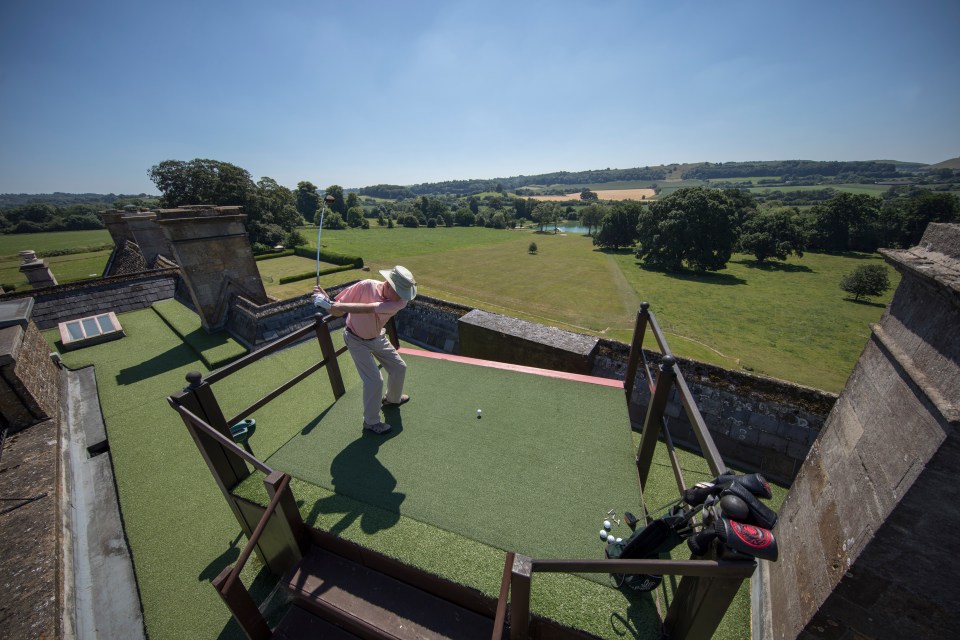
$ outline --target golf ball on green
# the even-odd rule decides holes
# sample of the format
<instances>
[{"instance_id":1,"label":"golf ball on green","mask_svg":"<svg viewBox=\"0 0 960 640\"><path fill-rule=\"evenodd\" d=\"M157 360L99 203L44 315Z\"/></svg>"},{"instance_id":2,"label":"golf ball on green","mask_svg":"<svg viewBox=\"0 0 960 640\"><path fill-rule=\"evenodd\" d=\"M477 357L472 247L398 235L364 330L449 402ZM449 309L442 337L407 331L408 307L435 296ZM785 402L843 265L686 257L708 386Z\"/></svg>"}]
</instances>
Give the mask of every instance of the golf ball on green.
<instances>
[{"instance_id":1,"label":"golf ball on green","mask_svg":"<svg viewBox=\"0 0 960 640\"><path fill-rule=\"evenodd\" d=\"M614 536L612 535L608 535L606 539L607 542L610 543L614 543L616 540Z\"/></svg>"},{"instance_id":2,"label":"golf ball on green","mask_svg":"<svg viewBox=\"0 0 960 640\"><path fill-rule=\"evenodd\" d=\"M600 537L601 541L606 541L608 534L609 533L605 530L601 530L600 533Z\"/></svg>"},{"instance_id":3,"label":"golf ball on green","mask_svg":"<svg viewBox=\"0 0 960 640\"><path fill-rule=\"evenodd\" d=\"M609 520L605 520L603 523L603 525L604 529L609 531L611 528L611 523Z\"/></svg>"}]
</instances>

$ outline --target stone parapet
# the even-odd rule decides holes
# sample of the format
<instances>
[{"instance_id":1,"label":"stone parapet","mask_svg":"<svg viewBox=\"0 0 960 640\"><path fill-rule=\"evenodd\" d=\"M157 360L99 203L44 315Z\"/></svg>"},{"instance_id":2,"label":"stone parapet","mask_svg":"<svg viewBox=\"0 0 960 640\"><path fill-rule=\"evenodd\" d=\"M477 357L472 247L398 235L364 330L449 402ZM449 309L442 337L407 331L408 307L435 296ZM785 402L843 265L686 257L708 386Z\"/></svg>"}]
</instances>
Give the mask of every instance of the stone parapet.
<instances>
[{"instance_id":1,"label":"stone parapet","mask_svg":"<svg viewBox=\"0 0 960 640\"><path fill-rule=\"evenodd\" d=\"M20 314L23 320L4 322L0 332L0 423L12 433L36 423L57 416L59 401L59 379L58 370L50 357L50 350L37 327L29 318L29 305L22 305L18 300L0 304L4 309L14 305L18 311L26 309L26 313Z\"/></svg>"},{"instance_id":2,"label":"stone parapet","mask_svg":"<svg viewBox=\"0 0 960 640\"><path fill-rule=\"evenodd\" d=\"M776 532L782 552L779 561L769 567L771 627L774 638L853 637L953 638L960 623L956 602L960 599L960 559L943 546L944 534L960 529L960 511L951 507L960 497L956 471L960 464L960 437L957 405L960 394L960 341L957 337L960 320L960 225L930 224L919 246L903 251L881 252L903 276L889 307L881 318L782 506Z\"/></svg>"},{"instance_id":3,"label":"stone parapet","mask_svg":"<svg viewBox=\"0 0 960 640\"><path fill-rule=\"evenodd\" d=\"M32 297L36 300L32 317L38 328L42 330L54 327L61 321L112 311L119 313L148 307L154 302L174 297L180 271L176 269L167 269L65 284L33 292L13 292L0 295L0 302Z\"/></svg>"}]
</instances>

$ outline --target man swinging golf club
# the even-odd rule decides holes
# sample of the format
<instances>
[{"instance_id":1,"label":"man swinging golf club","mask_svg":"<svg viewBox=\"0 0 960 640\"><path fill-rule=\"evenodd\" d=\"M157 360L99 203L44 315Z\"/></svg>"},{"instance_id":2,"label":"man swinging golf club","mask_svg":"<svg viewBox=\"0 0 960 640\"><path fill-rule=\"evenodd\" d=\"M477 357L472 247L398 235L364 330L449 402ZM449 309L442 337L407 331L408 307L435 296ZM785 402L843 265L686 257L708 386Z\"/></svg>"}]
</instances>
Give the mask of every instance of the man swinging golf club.
<instances>
[{"instance_id":1,"label":"man swinging golf club","mask_svg":"<svg viewBox=\"0 0 960 640\"><path fill-rule=\"evenodd\" d=\"M403 266L396 266L391 270L380 270L385 282L370 279L359 281L342 292L332 301L318 284L314 289L314 296L325 296L328 301L330 314L337 317L347 315L344 337L346 345L353 359L363 384L364 429L380 435L387 432L393 427L381 420L381 407L397 407L409 401L409 396L402 393L406 369L406 364L386 336L384 328L388 320L406 306L417 294L416 282L411 272ZM378 367L378 361L388 373L387 394L383 396L383 379Z\"/></svg>"}]
</instances>

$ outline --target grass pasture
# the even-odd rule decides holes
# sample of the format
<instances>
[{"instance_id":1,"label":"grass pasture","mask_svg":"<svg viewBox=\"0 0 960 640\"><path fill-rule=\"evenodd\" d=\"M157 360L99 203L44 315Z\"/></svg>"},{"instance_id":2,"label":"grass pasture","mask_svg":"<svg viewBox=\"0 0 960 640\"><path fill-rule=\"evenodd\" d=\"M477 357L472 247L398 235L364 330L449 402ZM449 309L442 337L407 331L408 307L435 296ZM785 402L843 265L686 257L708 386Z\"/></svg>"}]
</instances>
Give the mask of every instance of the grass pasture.
<instances>
[{"instance_id":1,"label":"grass pasture","mask_svg":"<svg viewBox=\"0 0 960 640\"><path fill-rule=\"evenodd\" d=\"M455 227L447 228L344 230L324 232L324 246L335 252L362 255L370 272L350 271L320 278L325 287L361 277L377 277L377 270L401 264L413 270L423 294L567 330L629 342L640 301L649 300L676 354L735 369L739 368L835 392L841 389L869 335L869 324L878 321L899 279L895 271L889 270L893 287L882 297L868 302L852 303L838 287L841 276L862 264L883 261L875 254L828 255L807 253L804 257L759 266L751 256L736 253L724 271L699 275L690 273L670 274L643 269L630 251L612 252L597 251L589 237L577 234L559 234ZM539 246L535 256L526 251L532 240Z\"/></svg>"},{"instance_id":2,"label":"grass pasture","mask_svg":"<svg viewBox=\"0 0 960 640\"><path fill-rule=\"evenodd\" d=\"M101 251L90 252L43 258L57 280L59 284L100 277L111 254L110 249ZM18 270L23 261L18 255L0 257L0 283L16 286L17 291L28 287L28 281L25 275Z\"/></svg>"},{"instance_id":3,"label":"grass pasture","mask_svg":"<svg viewBox=\"0 0 960 640\"><path fill-rule=\"evenodd\" d=\"M81 231L69 231L23 234L0 234L0 256L16 256L20 250L33 250L39 253L48 251L80 248L95 248L107 245L112 246L112 240L107 230L85 230Z\"/></svg>"},{"instance_id":4,"label":"grass pasture","mask_svg":"<svg viewBox=\"0 0 960 640\"><path fill-rule=\"evenodd\" d=\"M789 192L818 191L830 188L838 192L876 196L880 196L890 188L885 185L865 184L823 184L819 185L789 186L764 186L747 188L751 193L768 193L774 191Z\"/></svg>"}]
</instances>

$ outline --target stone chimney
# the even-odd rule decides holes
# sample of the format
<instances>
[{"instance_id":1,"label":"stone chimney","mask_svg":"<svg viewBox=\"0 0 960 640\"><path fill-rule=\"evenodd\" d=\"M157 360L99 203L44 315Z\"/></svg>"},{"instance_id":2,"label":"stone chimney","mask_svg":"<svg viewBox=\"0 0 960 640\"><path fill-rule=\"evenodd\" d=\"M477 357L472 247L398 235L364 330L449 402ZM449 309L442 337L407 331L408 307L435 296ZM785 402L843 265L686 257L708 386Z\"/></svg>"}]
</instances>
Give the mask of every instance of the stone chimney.
<instances>
[{"instance_id":1,"label":"stone chimney","mask_svg":"<svg viewBox=\"0 0 960 640\"><path fill-rule=\"evenodd\" d=\"M239 206L221 207L195 205L172 209L156 210L157 222L161 227L170 245L194 305L206 330L212 332L220 329L225 325L231 297L238 294L258 305L267 303L268 299L254 259L244 223L246 217Z\"/></svg>"},{"instance_id":2,"label":"stone chimney","mask_svg":"<svg viewBox=\"0 0 960 640\"><path fill-rule=\"evenodd\" d=\"M769 601L765 604L771 614L766 631L753 637L794 638L955 638L960 627L960 557L953 548L960 526L960 367L960 224L929 224L919 246L906 250L880 250L886 259L903 276L888 309L876 325L855 368L804 463L780 511L776 531L781 551L780 561L769 565Z\"/></svg>"},{"instance_id":3,"label":"stone chimney","mask_svg":"<svg viewBox=\"0 0 960 640\"><path fill-rule=\"evenodd\" d=\"M56 416L59 400L59 372L50 357L50 349L31 317L34 301L33 297L0 303L0 425L14 433L33 424Z\"/></svg>"},{"instance_id":4,"label":"stone chimney","mask_svg":"<svg viewBox=\"0 0 960 640\"><path fill-rule=\"evenodd\" d=\"M30 285L36 289L53 286L58 284L54 276L45 262L37 258L34 250L25 250L18 253L23 259L23 263L20 265L19 269L27 278Z\"/></svg>"}]
</instances>

